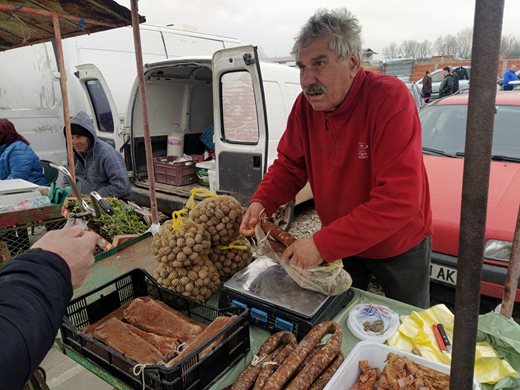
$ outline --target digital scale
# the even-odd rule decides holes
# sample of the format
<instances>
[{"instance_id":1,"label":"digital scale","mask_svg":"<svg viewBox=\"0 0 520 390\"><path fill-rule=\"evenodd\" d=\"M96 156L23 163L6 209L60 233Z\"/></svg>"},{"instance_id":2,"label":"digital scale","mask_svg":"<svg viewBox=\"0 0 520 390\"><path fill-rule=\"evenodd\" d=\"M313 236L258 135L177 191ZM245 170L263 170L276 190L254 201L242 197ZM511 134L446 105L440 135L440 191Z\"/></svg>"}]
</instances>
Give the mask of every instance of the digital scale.
<instances>
[{"instance_id":1,"label":"digital scale","mask_svg":"<svg viewBox=\"0 0 520 390\"><path fill-rule=\"evenodd\" d=\"M234 306L240 306L248 308L250 321L254 324L267 329L272 332L285 331L293 332L299 341L318 323L331 319L353 299L353 293L350 289L343 293L335 296L329 296L313 291L301 288L287 273L280 264L265 256L261 256L244 269L225 282L219 298L219 308Z\"/></svg>"}]
</instances>

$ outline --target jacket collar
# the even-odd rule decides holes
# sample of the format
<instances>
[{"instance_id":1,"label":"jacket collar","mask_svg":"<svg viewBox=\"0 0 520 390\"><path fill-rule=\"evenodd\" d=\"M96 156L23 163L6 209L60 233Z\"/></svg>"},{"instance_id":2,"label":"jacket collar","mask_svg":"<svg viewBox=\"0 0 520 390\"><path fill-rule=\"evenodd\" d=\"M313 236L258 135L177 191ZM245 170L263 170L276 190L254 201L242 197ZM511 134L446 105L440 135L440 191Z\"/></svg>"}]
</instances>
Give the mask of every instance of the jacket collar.
<instances>
[{"instance_id":1,"label":"jacket collar","mask_svg":"<svg viewBox=\"0 0 520 390\"><path fill-rule=\"evenodd\" d=\"M361 66L359 70L356 75L350 88L342 103L332 112L324 112L326 118L348 115L352 113L357 105L359 98L367 73Z\"/></svg>"}]
</instances>

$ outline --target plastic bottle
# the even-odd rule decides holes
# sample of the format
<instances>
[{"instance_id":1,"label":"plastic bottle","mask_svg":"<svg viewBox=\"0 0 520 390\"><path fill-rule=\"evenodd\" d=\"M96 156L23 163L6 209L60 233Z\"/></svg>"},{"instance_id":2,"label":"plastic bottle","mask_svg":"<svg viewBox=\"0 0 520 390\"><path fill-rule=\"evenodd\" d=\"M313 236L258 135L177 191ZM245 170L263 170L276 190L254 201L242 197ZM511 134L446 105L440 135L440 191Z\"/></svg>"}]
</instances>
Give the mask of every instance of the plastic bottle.
<instances>
[{"instance_id":1,"label":"plastic bottle","mask_svg":"<svg viewBox=\"0 0 520 390\"><path fill-rule=\"evenodd\" d=\"M183 156L184 145L184 135L179 122L175 121L172 125L172 133L168 136L167 141L167 156L177 156L178 158Z\"/></svg>"}]
</instances>

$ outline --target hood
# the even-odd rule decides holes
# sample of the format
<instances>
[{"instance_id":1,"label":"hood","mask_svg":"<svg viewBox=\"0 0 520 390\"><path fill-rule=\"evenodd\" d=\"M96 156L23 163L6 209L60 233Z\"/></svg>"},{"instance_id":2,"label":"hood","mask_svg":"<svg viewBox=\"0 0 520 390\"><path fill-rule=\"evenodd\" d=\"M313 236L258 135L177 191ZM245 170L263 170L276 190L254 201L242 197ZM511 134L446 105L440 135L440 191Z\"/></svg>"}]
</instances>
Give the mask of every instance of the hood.
<instances>
[{"instance_id":1,"label":"hood","mask_svg":"<svg viewBox=\"0 0 520 390\"><path fill-rule=\"evenodd\" d=\"M74 135L75 130L83 133L86 131L92 142L93 145L97 138L97 137L95 128L92 121L89 116L86 112L81 111L71 119L71 131ZM65 127L64 129L64 136L65 134Z\"/></svg>"},{"instance_id":2,"label":"hood","mask_svg":"<svg viewBox=\"0 0 520 390\"><path fill-rule=\"evenodd\" d=\"M462 197L462 187L464 160L460 158L451 158L425 155L424 159L429 181L432 207L433 229L433 239L432 243L434 251L451 255L457 255L460 229L460 220ZM514 233L520 201L518 194L520 190L520 164L491 161L485 239L498 239L512 241Z\"/></svg>"}]
</instances>

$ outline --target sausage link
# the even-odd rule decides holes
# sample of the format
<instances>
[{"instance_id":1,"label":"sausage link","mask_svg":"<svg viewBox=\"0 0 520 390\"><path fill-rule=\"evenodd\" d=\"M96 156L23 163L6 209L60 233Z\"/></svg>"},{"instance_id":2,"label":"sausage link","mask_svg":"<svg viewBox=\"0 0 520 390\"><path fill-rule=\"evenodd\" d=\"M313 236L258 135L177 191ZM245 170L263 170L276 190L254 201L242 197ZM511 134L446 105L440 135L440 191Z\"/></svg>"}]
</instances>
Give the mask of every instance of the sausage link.
<instances>
[{"instance_id":1,"label":"sausage link","mask_svg":"<svg viewBox=\"0 0 520 390\"><path fill-rule=\"evenodd\" d=\"M279 332L269 337L264 343L263 343L257 356L262 361L266 359L279 345L291 343L295 343L296 341L294 334L287 332ZM249 364L239 376L231 388L231 390L249 390L254 384L263 366L260 364L253 365Z\"/></svg>"},{"instance_id":2,"label":"sausage link","mask_svg":"<svg viewBox=\"0 0 520 390\"><path fill-rule=\"evenodd\" d=\"M260 218L260 226L265 234L270 236L274 238L281 243L286 247L288 247L296 241L296 238L282 229L278 226L271 222L265 217Z\"/></svg>"},{"instance_id":3,"label":"sausage link","mask_svg":"<svg viewBox=\"0 0 520 390\"><path fill-rule=\"evenodd\" d=\"M332 323L328 329L328 333L332 333L332 335L324 346L324 348L316 354L302 370L292 381L287 388L287 390L296 390L309 387L316 379L329 365L336 357L340 350L343 337L343 332L338 323L331 321Z\"/></svg>"},{"instance_id":4,"label":"sausage link","mask_svg":"<svg viewBox=\"0 0 520 390\"><path fill-rule=\"evenodd\" d=\"M318 345L306 356L304 360L300 365L295 371L293 375L294 376L296 376L309 362L324 346L325 345Z\"/></svg>"},{"instance_id":5,"label":"sausage link","mask_svg":"<svg viewBox=\"0 0 520 390\"><path fill-rule=\"evenodd\" d=\"M290 343L285 345L285 347L277 347L281 349L274 359L269 359L270 362L274 362L276 364L265 364L257 378L256 382L252 390L262 390L265 385L272 374L285 360L295 348L297 344L295 343ZM273 353L271 356L275 355Z\"/></svg>"},{"instance_id":6,"label":"sausage link","mask_svg":"<svg viewBox=\"0 0 520 390\"><path fill-rule=\"evenodd\" d=\"M338 336L342 337L342 332L338 323L334 321L327 321L319 324L310 330L308 334L304 337L282 365L273 374L264 388L264 390L280 390L293 375L295 371L305 359L308 354L312 351L325 335L331 333L338 334ZM328 360L327 366L330 363L339 350ZM315 357L320 357L321 360L322 353L318 353ZM330 346L327 350L327 354L330 353ZM308 388L315 378L307 385ZM325 348L320 351L323 352Z\"/></svg>"},{"instance_id":7,"label":"sausage link","mask_svg":"<svg viewBox=\"0 0 520 390\"><path fill-rule=\"evenodd\" d=\"M311 386L309 390L322 390L327 384L344 361L344 356L342 352L339 352L337 356L327 368L314 382Z\"/></svg>"}]
</instances>

